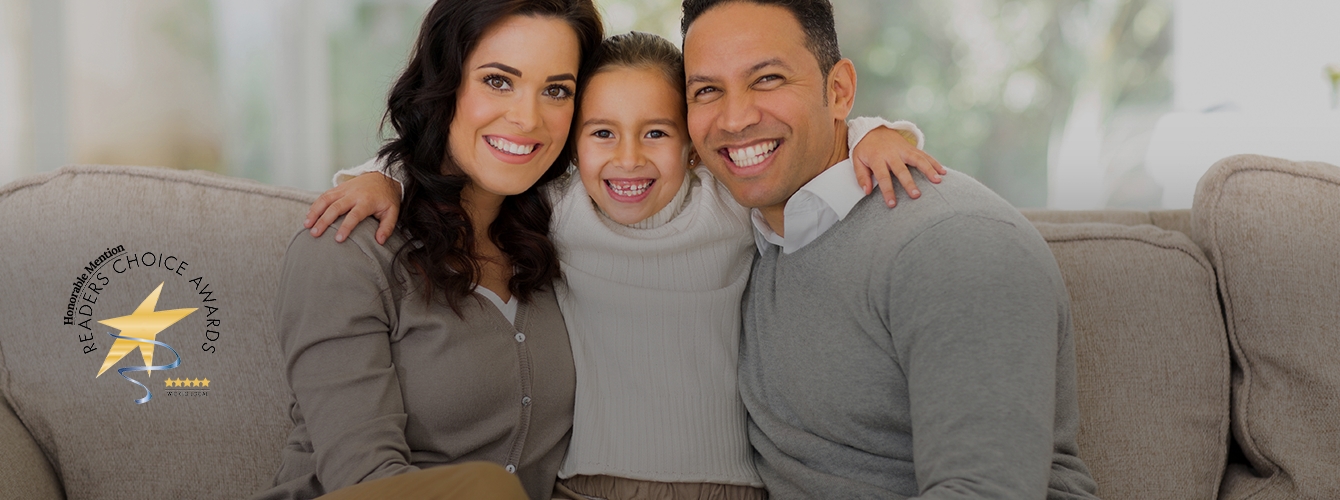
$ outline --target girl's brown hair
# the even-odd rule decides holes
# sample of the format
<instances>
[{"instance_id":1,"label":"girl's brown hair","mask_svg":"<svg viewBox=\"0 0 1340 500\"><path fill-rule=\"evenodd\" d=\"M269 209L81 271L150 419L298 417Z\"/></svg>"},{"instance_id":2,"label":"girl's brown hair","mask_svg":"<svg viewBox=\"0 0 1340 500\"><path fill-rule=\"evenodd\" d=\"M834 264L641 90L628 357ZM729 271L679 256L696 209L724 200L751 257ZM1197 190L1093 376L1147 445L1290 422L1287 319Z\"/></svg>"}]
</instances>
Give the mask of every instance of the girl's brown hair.
<instances>
[{"instance_id":1,"label":"girl's brown hair","mask_svg":"<svg viewBox=\"0 0 1340 500\"><path fill-rule=\"evenodd\" d=\"M583 65L579 79L579 88L585 88L585 83L592 77L603 72L618 68L651 69L661 72L667 80L682 96L685 91L685 74L682 51L671 42L662 37L648 33L634 31L605 39L594 54ZM579 92L577 98L577 109L580 114L583 93Z\"/></svg>"}]
</instances>

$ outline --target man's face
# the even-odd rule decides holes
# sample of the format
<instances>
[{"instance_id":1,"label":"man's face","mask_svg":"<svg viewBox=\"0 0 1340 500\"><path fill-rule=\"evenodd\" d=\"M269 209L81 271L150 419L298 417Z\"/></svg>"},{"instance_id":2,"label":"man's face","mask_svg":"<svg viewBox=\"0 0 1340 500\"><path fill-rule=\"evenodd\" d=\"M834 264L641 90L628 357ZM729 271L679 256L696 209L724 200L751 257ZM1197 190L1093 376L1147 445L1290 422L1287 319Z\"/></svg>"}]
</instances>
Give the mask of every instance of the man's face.
<instances>
[{"instance_id":1,"label":"man's face","mask_svg":"<svg viewBox=\"0 0 1340 500\"><path fill-rule=\"evenodd\" d=\"M825 105L834 95L824 90L828 84L815 57L806 46L806 36L796 18L786 8L734 1L711 9L695 20L685 35L684 47L686 72L689 132L704 163L742 205L753 208L780 208L804 184L843 157L837 150L846 148L837 141L837 124L845 118L851 107Z\"/></svg>"}]
</instances>

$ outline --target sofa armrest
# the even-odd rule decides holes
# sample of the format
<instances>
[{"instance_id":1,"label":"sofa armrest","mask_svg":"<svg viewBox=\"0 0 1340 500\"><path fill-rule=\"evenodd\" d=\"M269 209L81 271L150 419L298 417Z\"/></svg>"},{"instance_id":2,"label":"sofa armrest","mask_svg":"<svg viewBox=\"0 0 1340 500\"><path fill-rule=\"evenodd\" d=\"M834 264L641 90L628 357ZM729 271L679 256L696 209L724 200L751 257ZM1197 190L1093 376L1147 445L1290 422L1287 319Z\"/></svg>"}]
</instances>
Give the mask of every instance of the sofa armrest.
<instances>
[{"instance_id":1,"label":"sofa armrest","mask_svg":"<svg viewBox=\"0 0 1340 500\"><path fill-rule=\"evenodd\" d=\"M63 489L53 469L34 439L7 403L0 397L0 484L5 485L0 490L0 500L37 499L65 499Z\"/></svg>"}]
</instances>

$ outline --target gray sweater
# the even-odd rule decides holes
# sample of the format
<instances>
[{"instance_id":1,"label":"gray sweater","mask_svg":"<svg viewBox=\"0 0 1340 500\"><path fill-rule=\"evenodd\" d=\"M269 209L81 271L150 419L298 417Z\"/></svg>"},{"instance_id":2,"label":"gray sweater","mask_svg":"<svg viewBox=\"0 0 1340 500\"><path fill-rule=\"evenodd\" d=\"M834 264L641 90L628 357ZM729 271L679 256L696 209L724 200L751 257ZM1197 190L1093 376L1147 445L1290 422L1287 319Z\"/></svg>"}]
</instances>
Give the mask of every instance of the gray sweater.
<instances>
[{"instance_id":1,"label":"gray sweater","mask_svg":"<svg viewBox=\"0 0 1340 500\"><path fill-rule=\"evenodd\" d=\"M773 498L954 498L1031 499L1092 498L1096 486L1077 454L1076 435L1079 423L1070 307L1061 274L1045 242L1027 220L1001 198L963 173L951 172L939 186L917 177L924 194L919 200L901 199L893 211L882 206L878 192L861 200L847 217L810 244L787 256L773 245L757 259L743 306L744 324L739 375L741 395L750 415L749 435L759 470Z\"/></svg>"},{"instance_id":2,"label":"gray sweater","mask_svg":"<svg viewBox=\"0 0 1340 500\"><path fill-rule=\"evenodd\" d=\"M334 230L317 239L300 230L285 254L275 312L277 332L293 397L289 410L294 426L281 453L282 464L272 489L259 495L259 499L309 499L347 486L430 467L472 461L490 461L513 469L531 498L548 498L568 443L572 423L575 376L569 340L553 291L546 289L518 307L514 327L497 308L478 295L462 300L463 319L439 302L425 302L420 283L394 264L396 251L406 243L398 232L383 246L374 241L375 220L367 219L342 243L333 242ZM409 279L409 291L397 283Z\"/></svg>"}]
</instances>

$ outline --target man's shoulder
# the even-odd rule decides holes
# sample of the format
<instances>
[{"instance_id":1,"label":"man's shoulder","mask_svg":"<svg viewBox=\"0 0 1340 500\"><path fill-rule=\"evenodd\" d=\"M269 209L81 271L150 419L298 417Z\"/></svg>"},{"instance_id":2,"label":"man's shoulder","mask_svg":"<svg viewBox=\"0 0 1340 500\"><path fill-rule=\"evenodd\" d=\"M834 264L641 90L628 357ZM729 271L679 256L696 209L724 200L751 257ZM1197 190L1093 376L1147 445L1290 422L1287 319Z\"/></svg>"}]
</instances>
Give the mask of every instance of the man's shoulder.
<instances>
[{"instance_id":1,"label":"man's shoulder","mask_svg":"<svg viewBox=\"0 0 1340 500\"><path fill-rule=\"evenodd\" d=\"M950 170L939 184L933 184L918 172L913 174L922 193L918 199L912 199L899 187L897 207L890 209L882 205L882 198L877 191L861 200L852 211L853 222L866 228L864 232L872 230L882 231L884 236L898 235L908 239L945 221L958 217L966 217L997 221L1008 227L1032 228L1021 213L997 194L967 174Z\"/></svg>"}]
</instances>

